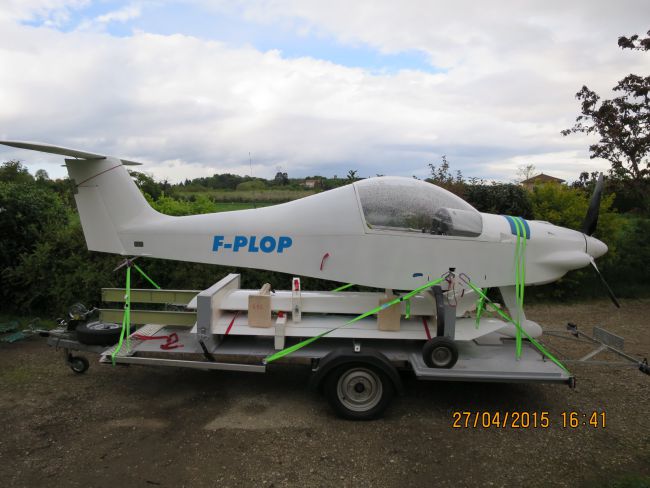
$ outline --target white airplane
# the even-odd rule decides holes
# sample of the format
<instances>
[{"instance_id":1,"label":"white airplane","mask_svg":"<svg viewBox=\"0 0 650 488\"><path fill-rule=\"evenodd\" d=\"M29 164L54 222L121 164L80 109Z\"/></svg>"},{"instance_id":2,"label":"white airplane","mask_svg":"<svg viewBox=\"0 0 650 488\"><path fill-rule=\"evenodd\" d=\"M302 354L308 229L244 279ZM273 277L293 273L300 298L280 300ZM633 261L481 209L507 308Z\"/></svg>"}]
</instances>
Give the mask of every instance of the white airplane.
<instances>
[{"instance_id":1,"label":"white airplane","mask_svg":"<svg viewBox=\"0 0 650 488\"><path fill-rule=\"evenodd\" d=\"M392 290L413 290L437 278L452 268L469 276L475 285L484 288L499 287L508 309L517 311L524 329L532 338L541 335L541 328L532 321L526 321L515 297L515 250L517 243L516 223L512 217L479 212L459 197L430 183L404 177L380 177L361 180L349 185L286 203L264 208L178 217L160 214L149 205L127 171L126 166L138 163L104 155L38 143L0 140L3 145L68 156L65 162L70 177L76 186L75 197L88 249L101 252L268 270ZM569 271L592 264L597 271L594 260L607 252L607 246L591 235L595 230L602 187L602 174L581 232L534 220L523 221L526 237L525 266L525 285L538 285L553 282ZM516 330L512 327L504 333L514 336Z\"/></svg>"}]
</instances>

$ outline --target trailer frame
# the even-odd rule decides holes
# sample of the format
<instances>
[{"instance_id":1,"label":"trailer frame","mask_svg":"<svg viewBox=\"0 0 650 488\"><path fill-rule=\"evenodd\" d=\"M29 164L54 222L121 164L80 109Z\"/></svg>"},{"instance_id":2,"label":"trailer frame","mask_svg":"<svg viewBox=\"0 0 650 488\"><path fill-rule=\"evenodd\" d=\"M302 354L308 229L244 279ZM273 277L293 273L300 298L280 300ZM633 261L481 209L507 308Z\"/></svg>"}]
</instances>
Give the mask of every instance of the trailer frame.
<instances>
[{"instance_id":1,"label":"trailer frame","mask_svg":"<svg viewBox=\"0 0 650 488\"><path fill-rule=\"evenodd\" d=\"M443 301L441 292L437 291L417 297L416 313L424 314L425 300L429 300L431 317L437 315L434 339L445 336L456 345L458 360L452 367L428 367L423 356L424 330L419 337L411 326L400 332L372 331L371 318L354 329L324 337L292 353L287 360L309 364L312 371L311 386L325 391L329 401L338 414L346 418L365 419L379 417L390 401L383 398L403 391L399 370L405 368L412 371L418 380L529 383L561 383L575 387L575 377L544 357L533 345L525 341L520 358L515 356L515 340L499 333L498 329L474 339L457 340L464 335L456 319L455 307ZM275 293L281 308L273 326L251 330L244 309L243 297L252 295L254 291L239 289L239 275L231 274L198 294L187 305L188 309L196 308L196 323L191 328L178 325L146 324L134 331L121 347L114 345L109 347L83 344L76 339L76 333L63 327L41 333L47 337L48 344L63 351L66 362L76 374L86 372L89 364L86 359L73 353L92 353L100 355L100 364L127 365L147 365L159 367L182 367L206 370L236 371L263 373L273 366L264 364L264 358L313 334L318 327L330 327L333 322L341 322L341 314L335 315L337 299L346 313L355 312L354 301L357 296L365 304L373 298L369 293L350 292L332 296L331 292L312 292L305 308L295 289L289 298L286 292ZM173 349L162 349L162 341L173 336L175 341ZM318 303L326 303L326 310L310 318ZM298 313L298 319L289 323L288 315Z\"/></svg>"}]
</instances>

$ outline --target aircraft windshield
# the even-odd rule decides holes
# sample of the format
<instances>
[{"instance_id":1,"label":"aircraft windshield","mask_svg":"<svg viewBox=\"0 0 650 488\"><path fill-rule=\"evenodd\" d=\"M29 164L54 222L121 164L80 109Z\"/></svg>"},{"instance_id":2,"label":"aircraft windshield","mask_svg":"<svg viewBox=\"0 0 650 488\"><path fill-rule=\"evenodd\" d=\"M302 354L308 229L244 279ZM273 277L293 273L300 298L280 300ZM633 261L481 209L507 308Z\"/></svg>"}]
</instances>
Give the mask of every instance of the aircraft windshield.
<instances>
[{"instance_id":1,"label":"aircraft windshield","mask_svg":"<svg viewBox=\"0 0 650 488\"><path fill-rule=\"evenodd\" d=\"M386 177L367 179L355 183L367 225L372 229L392 230L440 235L474 237L479 236L482 231L482 219L480 213L465 201L448 191L429 183L409 178Z\"/></svg>"}]
</instances>

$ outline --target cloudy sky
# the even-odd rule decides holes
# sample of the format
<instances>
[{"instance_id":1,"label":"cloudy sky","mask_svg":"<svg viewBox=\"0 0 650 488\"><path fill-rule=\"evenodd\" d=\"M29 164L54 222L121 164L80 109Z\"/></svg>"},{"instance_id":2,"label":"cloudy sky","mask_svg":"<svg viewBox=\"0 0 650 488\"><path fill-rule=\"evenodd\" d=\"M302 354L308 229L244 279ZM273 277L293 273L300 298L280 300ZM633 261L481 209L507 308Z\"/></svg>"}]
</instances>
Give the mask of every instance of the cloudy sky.
<instances>
[{"instance_id":1,"label":"cloudy sky","mask_svg":"<svg viewBox=\"0 0 650 488\"><path fill-rule=\"evenodd\" d=\"M607 162L588 159L589 137L562 137L559 132L573 123L579 107L574 95L584 83L607 97L618 80L630 72L648 74L650 56L618 49L617 36L646 32L650 27L650 4L647 0L587 1L500 1L266 0L239 1L203 0L174 1L0 0L0 139L35 140L143 161L145 172L173 181L223 172L250 174L249 152L254 176L271 177L280 169L295 177L317 174L330 176L356 169L362 177L382 174L427 176L427 164L446 154L454 170L461 169L465 175L511 181L519 165L531 163L544 172L571 180L583 170L607 169ZM51 176L63 176L59 158L3 147L0 161L17 158L33 170L45 168Z\"/></svg>"}]
</instances>

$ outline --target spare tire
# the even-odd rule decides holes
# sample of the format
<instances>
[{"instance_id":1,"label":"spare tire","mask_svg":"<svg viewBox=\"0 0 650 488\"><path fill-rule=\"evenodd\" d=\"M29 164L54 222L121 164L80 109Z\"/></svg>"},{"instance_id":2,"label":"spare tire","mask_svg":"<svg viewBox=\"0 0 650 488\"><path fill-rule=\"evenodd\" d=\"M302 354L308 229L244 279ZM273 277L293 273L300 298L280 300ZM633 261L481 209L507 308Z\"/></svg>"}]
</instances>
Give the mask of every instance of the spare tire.
<instances>
[{"instance_id":1,"label":"spare tire","mask_svg":"<svg viewBox=\"0 0 650 488\"><path fill-rule=\"evenodd\" d=\"M97 322L99 321L78 325L76 329L77 339L80 343L88 345L93 345L108 346L116 344L119 340L122 328L121 324L104 322ZM131 332L135 331L135 327L131 327Z\"/></svg>"}]
</instances>

